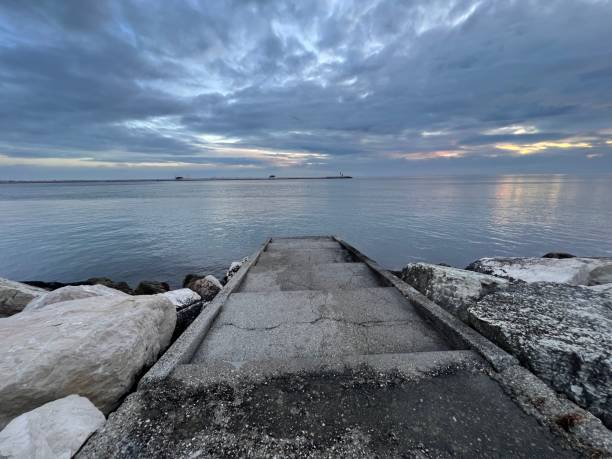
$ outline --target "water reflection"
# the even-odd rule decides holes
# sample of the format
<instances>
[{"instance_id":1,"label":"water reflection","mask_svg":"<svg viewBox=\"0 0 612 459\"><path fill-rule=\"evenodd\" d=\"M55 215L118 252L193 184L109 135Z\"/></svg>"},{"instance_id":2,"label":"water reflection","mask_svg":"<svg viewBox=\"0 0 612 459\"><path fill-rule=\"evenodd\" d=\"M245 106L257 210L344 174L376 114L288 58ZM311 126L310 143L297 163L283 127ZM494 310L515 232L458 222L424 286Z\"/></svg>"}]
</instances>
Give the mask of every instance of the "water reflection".
<instances>
[{"instance_id":1,"label":"water reflection","mask_svg":"<svg viewBox=\"0 0 612 459\"><path fill-rule=\"evenodd\" d=\"M612 181L610 177L514 176L491 177L326 180L318 181L275 181L90 184L34 184L0 185L0 276L12 278L70 281L100 275L121 278L133 283L145 278L167 280L178 286L185 273L197 271L220 273L233 260L252 252L270 235L336 234L344 237L385 266L399 267L410 261L421 260L464 266L478 257L501 255L538 255L555 250L591 255L612 255L612 240L609 229L612 224Z\"/></svg>"}]
</instances>

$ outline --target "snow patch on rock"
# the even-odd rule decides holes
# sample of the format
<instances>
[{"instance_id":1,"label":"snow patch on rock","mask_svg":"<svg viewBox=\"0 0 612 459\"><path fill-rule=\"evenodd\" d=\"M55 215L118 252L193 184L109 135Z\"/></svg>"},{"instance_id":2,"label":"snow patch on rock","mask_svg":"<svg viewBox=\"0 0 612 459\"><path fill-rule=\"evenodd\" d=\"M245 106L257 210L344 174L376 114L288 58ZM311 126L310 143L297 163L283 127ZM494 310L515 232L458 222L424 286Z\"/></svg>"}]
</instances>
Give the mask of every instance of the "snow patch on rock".
<instances>
[{"instance_id":1,"label":"snow patch on rock","mask_svg":"<svg viewBox=\"0 0 612 459\"><path fill-rule=\"evenodd\" d=\"M184 307L192 304L196 302L201 300L201 296L199 294L188 288L183 288L181 289L173 290L166 292L161 295L167 298L178 308Z\"/></svg>"},{"instance_id":2,"label":"snow patch on rock","mask_svg":"<svg viewBox=\"0 0 612 459\"><path fill-rule=\"evenodd\" d=\"M573 285L594 285L612 282L612 258L586 258L582 257L558 259L551 258L502 257L482 258L469 265L467 269L473 271L514 280L521 280L527 282L546 282L565 283Z\"/></svg>"}]
</instances>

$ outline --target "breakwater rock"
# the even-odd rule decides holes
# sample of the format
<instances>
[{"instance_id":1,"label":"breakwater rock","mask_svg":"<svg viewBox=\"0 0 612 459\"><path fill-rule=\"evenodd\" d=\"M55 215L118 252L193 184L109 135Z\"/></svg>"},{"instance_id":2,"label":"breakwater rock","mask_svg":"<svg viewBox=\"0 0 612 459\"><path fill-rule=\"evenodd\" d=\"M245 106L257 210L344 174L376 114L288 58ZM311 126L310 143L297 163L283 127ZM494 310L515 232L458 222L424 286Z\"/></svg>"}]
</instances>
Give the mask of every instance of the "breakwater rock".
<instances>
[{"instance_id":1,"label":"breakwater rock","mask_svg":"<svg viewBox=\"0 0 612 459\"><path fill-rule=\"evenodd\" d=\"M584 283L605 280L610 259L580 259L577 264L567 265L567 261L577 258L537 259L527 262L523 259L506 259L482 259L469 267L504 277L422 263L409 264L402 272L402 278L422 293L516 357L528 368L552 387L600 418L608 427L612 429L612 296L606 283L593 287L556 282L530 282L506 279L520 277L531 279L552 278ZM536 266L545 271L550 268L550 272L537 272ZM546 260L542 264L534 260ZM510 260L517 260L514 266Z\"/></svg>"},{"instance_id":2,"label":"breakwater rock","mask_svg":"<svg viewBox=\"0 0 612 459\"><path fill-rule=\"evenodd\" d=\"M168 299L160 295L135 297L114 295L80 299L50 304L41 309L22 313L0 320L0 341L3 350L0 354L0 407L0 429L16 416L49 402L75 393L87 397L104 413L108 413L116 407L120 399L131 387L144 369L154 363L170 342L176 321L176 308Z\"/></svg>"},{"instance_id":3,"label":"breakwater rock","mask_svg":"<svg viewBox=\"0 0 612 459\"><path fill-rule=\"evenodd\" d=\"M596 285L612 283L612 258L598 258L576 257L571 258L529 257L498 257L494 258L482 258L469 265L466 269L469 270L514 280L521 280L527 282L548 282L565 283L573 285Z\"/></svg>"},{"instance_id":4,"label":"breakwater rock","mask_svg":"<svg viewBox=\"0 0 612 459\"><path fill-rule=\"evenodd\" d=\"M73 456L93 433L104 425L105 417L88 399L77 395L70 396L45 404L14 419L0 432L0 458L69 458Z\"/></svg>"}]
</instances>

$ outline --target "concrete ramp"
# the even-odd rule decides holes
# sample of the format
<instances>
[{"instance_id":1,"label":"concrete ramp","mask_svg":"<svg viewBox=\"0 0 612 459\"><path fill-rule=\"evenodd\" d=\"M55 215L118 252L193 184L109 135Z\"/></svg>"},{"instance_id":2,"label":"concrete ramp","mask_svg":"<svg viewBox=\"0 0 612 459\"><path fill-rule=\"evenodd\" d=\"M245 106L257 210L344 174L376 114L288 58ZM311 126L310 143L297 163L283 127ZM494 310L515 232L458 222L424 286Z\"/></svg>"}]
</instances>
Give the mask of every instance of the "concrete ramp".
<instances>
[{"instance_id":1,"label":"concrete ramp","mask_svg":"<svg viewBox=\"0 0 612 459\"><path fill-rule=\"evenodd\" d=\"M554 423L564 411L554 395L508 355L342 241L329 237L272 238L238 273L140 383L139 388L80 453L81 457L520 457L562 458L594 453L585 444L569 443ZM525 401L520 397L537 394Z\"/></svg>"}]
</instances>

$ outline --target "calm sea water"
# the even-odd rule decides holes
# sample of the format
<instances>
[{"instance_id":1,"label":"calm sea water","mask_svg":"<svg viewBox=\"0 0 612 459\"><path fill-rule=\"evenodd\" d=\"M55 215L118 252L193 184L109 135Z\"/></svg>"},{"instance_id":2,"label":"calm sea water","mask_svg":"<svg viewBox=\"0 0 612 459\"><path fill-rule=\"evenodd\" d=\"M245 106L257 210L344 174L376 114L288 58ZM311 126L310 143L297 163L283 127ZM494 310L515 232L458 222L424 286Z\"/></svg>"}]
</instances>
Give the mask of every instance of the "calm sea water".
<instances>
[{"instance_id":1,"label":"calm sea water","mask_svg":"<svg viewBox=\"0 0 612 459\"><path fill-rule=\"evenodd\" d=\"M398 268L411 261L443 262L462 267L478 257L508 255L541 255L549 251L567 251L579 255L612 256L612 177L540 176L488 177L270 181L149 182L28 184L0 184L0 276L18 280L76 281L95 276L105 276L135 284L142 279L165 280L177 287L187 272L199 272L221 274L230 262L252 253L270 236L337 234L386 267Z\"/></svg>"}]
</instances>

